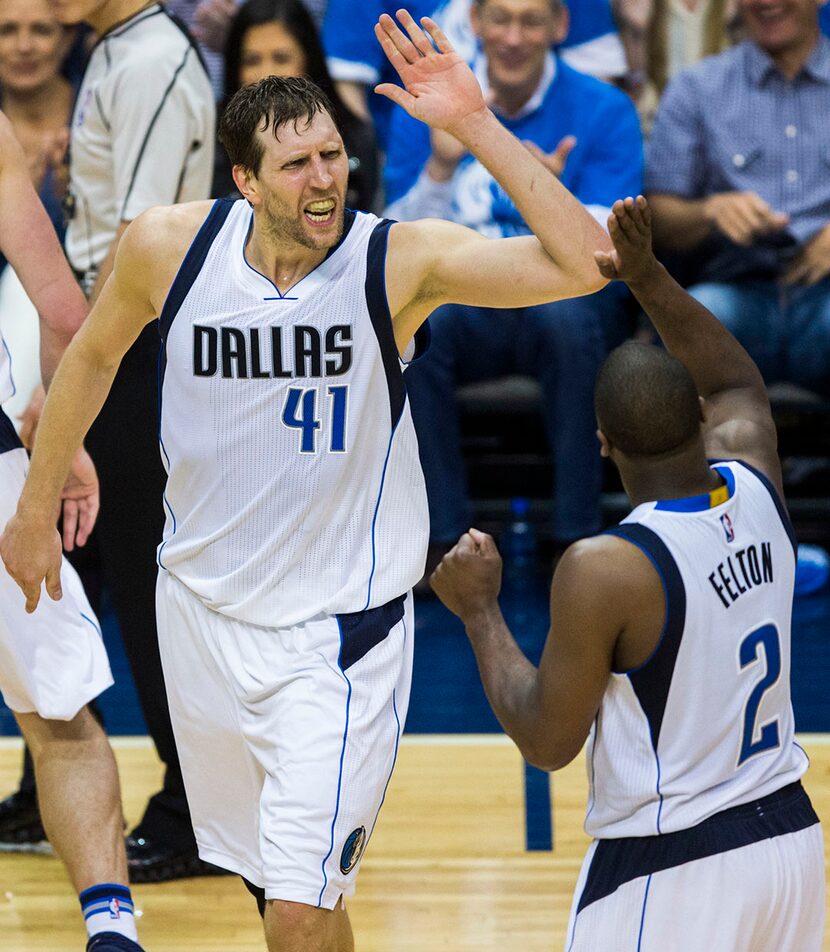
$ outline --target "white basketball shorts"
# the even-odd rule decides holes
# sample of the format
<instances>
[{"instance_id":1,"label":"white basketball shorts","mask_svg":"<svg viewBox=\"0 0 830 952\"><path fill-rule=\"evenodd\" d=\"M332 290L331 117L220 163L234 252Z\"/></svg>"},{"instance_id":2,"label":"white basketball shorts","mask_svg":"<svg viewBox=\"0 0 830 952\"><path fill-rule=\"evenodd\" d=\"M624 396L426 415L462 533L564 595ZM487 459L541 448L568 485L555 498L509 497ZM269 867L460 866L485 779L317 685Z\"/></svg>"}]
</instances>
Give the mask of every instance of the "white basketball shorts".
<instances>
[{"instance_id":1,"label":"white basketball shorts","mask_svg":"<svg viewBox=\"0 0 830 952\"><path fill-rule=\"evenodd\" d=\"M43 590L38 607L33 614L25 613L25 597L0 562L0 690L7 705L17 713L36 713L45 719L71 720L81 708L113 683L112 677L98 622L89 604L77 573L64 558L61 571L62 599L54 602ZM19 448L0 453L0 528L4 527L14 513L28 467L26 450Z\"/></svg>"},{"instance_id":2,"label":"white basketball shorts","mask_svg":"<svg viewBox=\"0 0 830 952\"><path fill-rule=\"evenodd\" d=\"M361 857L375 825L394 766L409 700L412 660L413 620L411 595L398 598L381 607L349 615L321 615L293 628L265 628L232 619L210 610L186 587L166 571L160 570L157 594L159 640L172 721L200 857L237 873L265 891L265 898L294 901L332 910L341 896L353 895Z\"/></svg>"},{"instance_id":3,"label":"white basketball shorts","mask_svg":"<svg viewBox=\"0 0 830 952\"><path fill-rule=\"evenodd\" d=\"M587 854L576 889L565 946L566 952L821 952L824 925L825 879L823 840L820 824L800 783L796 782L765 798L722 811L692 829L657 836L594 841Z\"/></svg>"}]
</instances>

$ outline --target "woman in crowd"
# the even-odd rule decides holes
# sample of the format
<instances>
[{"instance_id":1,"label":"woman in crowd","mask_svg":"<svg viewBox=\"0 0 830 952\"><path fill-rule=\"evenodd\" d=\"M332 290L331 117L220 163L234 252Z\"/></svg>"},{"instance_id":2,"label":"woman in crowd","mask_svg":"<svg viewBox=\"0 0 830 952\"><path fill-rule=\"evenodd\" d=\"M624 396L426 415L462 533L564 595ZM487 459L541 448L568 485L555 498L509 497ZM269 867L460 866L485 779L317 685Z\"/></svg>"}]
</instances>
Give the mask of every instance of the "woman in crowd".
<instances>
[{"instance_id":1,"label":"woman in crowd","mask_svg":"<svg viewBox=\"0 0 830 952\"><path fill-rule=\"evenodd\" d=\"M225 102L241 87L270 75L285 76L307 76L326 92L333 106L349 159L350 171L347 204L350 208L367 211L377 206L379 171L377 148L372 127L349 111L338 94L328 71L318 31L310 14L301 0L249 0L241 6L229 32L225 53ZM235 191L227 158L220 146L217 150L217 172L214 184L214 195L226 195Z\"/></svg>"},{"instance_id":2,"label":"woman in crowd","mask_svg":"<svg viewBox=\"0 0 830 952\"><path fill-rule=\"evenodd\" d=\"M48 0L3 0L0 4L0 104L25 152L34 184L59 234L63 234L63 217L61 207L67 181L62 170L74 92L72 85L60 71L71 46L74 32L63 27L52 14Z\"/></svg>"}]
</instances>

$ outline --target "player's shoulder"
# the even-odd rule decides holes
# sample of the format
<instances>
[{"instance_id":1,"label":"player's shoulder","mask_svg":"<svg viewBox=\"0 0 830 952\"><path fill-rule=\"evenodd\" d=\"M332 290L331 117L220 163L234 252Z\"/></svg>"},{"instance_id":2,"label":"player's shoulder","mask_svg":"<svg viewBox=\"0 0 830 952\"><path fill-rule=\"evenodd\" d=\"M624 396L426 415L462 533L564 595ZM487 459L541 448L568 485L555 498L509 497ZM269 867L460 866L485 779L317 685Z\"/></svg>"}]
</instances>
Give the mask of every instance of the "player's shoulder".
<instances>
[{"instance_id":1,"label":"player's shoulder","mask_svg":"<svg viewBox=\"0 0 830 952\"><path fill-rule=\"evenodd\" d=\"M588 592L591 598L618 601L618 607L622 610L646 590L652 589L659 578L649 557L637 546L611 531L577 541L570 545L560 558L556 568L555 578L560 587L571 588L583 598Z\"/></svg>"},{"instance_id":2,"label":"player's shoulder","mask_svg":"<svg viewBox=\"0 0 830 952\"><path fill-rule=\"evenodd\" d=\"M172 267L177 269L213 206L213 201L199 201L177 205L153 207L141 213L128 226L119 244L117 264L130 269L161 277Z\"/></svg>"}]
</instances>

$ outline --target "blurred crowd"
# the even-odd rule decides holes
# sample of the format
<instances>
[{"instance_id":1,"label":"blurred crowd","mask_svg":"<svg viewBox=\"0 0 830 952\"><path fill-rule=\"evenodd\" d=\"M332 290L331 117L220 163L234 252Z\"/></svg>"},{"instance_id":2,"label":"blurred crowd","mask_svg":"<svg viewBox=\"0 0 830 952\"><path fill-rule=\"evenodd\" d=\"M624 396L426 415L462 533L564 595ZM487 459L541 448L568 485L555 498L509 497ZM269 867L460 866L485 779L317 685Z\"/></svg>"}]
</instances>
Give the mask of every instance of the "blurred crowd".
<instances>
[{"instance_id":1,"label":"blurred crowd","mask_svg":"<svg viewBox=\"0 0 830 952\"><path fill-rule=\"evenodd\" d=\"M732 330L758 363L769 385L784 380L823 396L830 394L830 123L830 12L816 0L450 0L412 0L410 12L435 17L459 53L472 64L496 114L602 223L615 199L644 191L652 202L659 253L677 276ZM372 88L390 77L372 27L387 5L376 0L170 0L167 7L196 40L212 85L217 115L238 88L268 75L308 75L327 92L341 128L350 163L349 205L395 218L436 217L455 220L494 237L529 233L510 198L455 140L415 122ZM600 529L601 474L592 404L593 378L608 351L636 329L636 315L624 290L613 285L596 295L512 312L449 306L432 316L432 351L406 373L430 499L433 563L470 523L455 393L460 384L519 373L539 381L555 473L551 510L551 533L557 547ZM5 0L0 8L0 102L27 154L33 179L60 235L76 197L67 193L66 156L72 107L95 36L88 27L66 28L54 20L47 0ZM221 146L216 143L211 197L234 194L231 168Z\"/></svg>"}]
</instances>

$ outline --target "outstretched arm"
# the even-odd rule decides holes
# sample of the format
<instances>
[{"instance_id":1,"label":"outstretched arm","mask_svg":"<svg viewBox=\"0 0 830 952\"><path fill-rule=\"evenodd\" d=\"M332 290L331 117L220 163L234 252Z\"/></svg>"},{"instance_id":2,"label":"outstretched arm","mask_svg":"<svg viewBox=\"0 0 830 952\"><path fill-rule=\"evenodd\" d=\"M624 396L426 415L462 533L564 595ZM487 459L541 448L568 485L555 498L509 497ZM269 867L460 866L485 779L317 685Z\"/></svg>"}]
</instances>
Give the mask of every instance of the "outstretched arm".
<instances>
[{"instance_id":1,"label":"outstretched arm","mask_svg":"<svg viewBox=\"0 0 830 952\"><path fill-rule=\"evenodd\" d=\"M769 476L783 495L780 463L777 454L777 437L763 380L757 367L742 346L708 310L683 290L656 259L652 250L651 212L645 198L640 196L616 202L609 217L609 233L614 246L612 252L597 252L597 265L605 277L625 281L652 322L668 350L685 364L705 401L705 437L707 453L713 458L742 458L756 466Z\"/></svg>"},{"instance_id":2,"label":"outstretched arm","mask_svg":"<svg viewBox=\"0 0 830 952\"><path fill-rule=\"evenodd\" d=\"M376 90L431 127L450 133L486 167L508 193L536 237L487 242L471 231L449 223L423 222L407 224L402 234L410 266L414 265L413 281L401 298L404 306L413 298L428 299L431 309L446 301L501 307L521 306L594 292L606 283L593 266L593 251L610 247L607 235L578 201L523 144L502 125L487 106L476 78L433 21L424 17L422 30L406 10L396 13L405 33L385 14L374 29L386 55L400 77L405 88L383 83ZM425 250L412 256L407 252L420 246Z\"/></svg>"}]
</instances>

